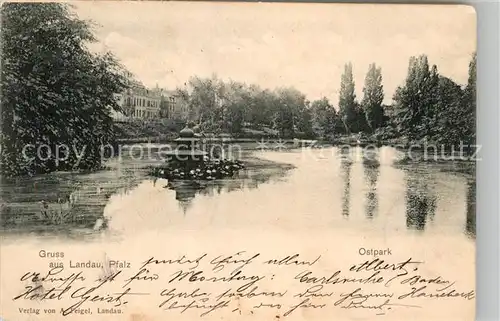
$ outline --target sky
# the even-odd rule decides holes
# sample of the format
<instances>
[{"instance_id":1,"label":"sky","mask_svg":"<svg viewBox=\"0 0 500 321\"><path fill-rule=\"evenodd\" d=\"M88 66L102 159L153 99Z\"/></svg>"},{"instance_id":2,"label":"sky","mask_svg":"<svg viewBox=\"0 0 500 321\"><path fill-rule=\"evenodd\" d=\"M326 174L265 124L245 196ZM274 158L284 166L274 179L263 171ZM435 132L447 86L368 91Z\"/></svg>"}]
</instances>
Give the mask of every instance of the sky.
<instances>
[{"instance_id":1,"label":"sky","mask_svg":"<svg viewBox=\"0 0 500 321\"><path fill-rule=\"evenodd\" d=\"M468 65L476 46L476 14L472 7L461 5L340 4L195 2L117 1L73 1L74 9L79 18L96 22L95 33L99 41L90 48L97 51L110 50L145 85L174 89L185 84L191 76L209 77L214 73L222 79L240 81L270 89L292 86L304 93L310 101L327 97L337 106L340 80L345 63L352 62L357 96L361 100L364 81L370 62L382 68L385 102L390 104L395 89L405 81L410 57L426 53L431 64L436 64L440 73L461 84L467 84Z\"/></svg>"}]
</instances>

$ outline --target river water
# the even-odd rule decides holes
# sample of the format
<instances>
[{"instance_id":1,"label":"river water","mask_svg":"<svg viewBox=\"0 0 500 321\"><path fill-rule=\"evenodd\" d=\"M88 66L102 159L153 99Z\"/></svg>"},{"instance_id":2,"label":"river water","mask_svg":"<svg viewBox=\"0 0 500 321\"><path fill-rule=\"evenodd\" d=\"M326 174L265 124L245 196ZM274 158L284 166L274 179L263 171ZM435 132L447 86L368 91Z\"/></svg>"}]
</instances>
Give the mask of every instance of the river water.
<instances>
[{"instance_id":1,"label":"river water","mask_svg":"<svg viewBox=\"0 0 500 321\"><path fill-rule=\"evenodd\" d=\"M360 149L354 149L343 153L335 148L322 149L296 150L285 152L257 152L255 156L279 163L291 164L295 168L288 170L275 170L265 177L258 169L243 174L244 178L219 182L210 187L198 192L188 188L173 190L166 189L167 182L163 180L145 180L127 194L112 195L103 213L110 218L110 229L123 234L133 231L175 227L181 229L231 228L236 229L244 227L267 228L273 226L286 230L303 229L329 229L344 228L377 230L382 233L428 234L432 233L461 235L465 238L474 237L475 198L474 184L467 176L439 166L427 164L394 165L400 156L394 149L384 148L376 152L365 153ZM128 215L123 215L123 209L128 209ZM136 209L132 214L129 209Z\"/></svg>"},{"instance_id":2,"label":"river water","mask_svg":"<svg viewBox=\"0 0 500 321\"><path fill-rule=\"evenodd\" d=\"M342 151L335 147L317 149L298 149L283 151L255 151L243 157L249 166L234 179L215 181L204 189L181 187L170 189L166 180L153 180L147 176L145 166L161 163L156 161L113 159L108 163L109 170L91 174L56 173L42 177L4 182L4 207L14 204L18 211L28 208L32 211L37 200L59 198L61 193L78 192L81 212L94 213L93 221L71 227L62 225L59 229L43 229L26 221L4 225L1 245L2 297L0 303L8 320L27 320L18 311L18 307L27 307L26 301L11 301L24 288L18 277L27 271L46 271L49 263L64 260L43 258L40 251L65 252L64 262L111 259L131 261L134 269L149 258L172 258L203 253L211 255L229 255L242 251L260 253L262 257L280 257L295 253L311 258L322 255L318 265L313 267L316 272L328 275L337 269L348 269L349 265L370 258L361 251L368 249L389 249L394 253L382 259L400 263L410 258L426 263L419 271L426 278L439 276L453 283L457 292L475 289L475 191L474 176L463 171L464 163L414 163L401 165L402 154L389 146L366 152L357 147ZM394 312L394 320L471 320L474 316L474 301L429 298L409 302L426 308L411 309L401 308ZM166 319L166 312L158 309L158 294L165 285L165 281L153 284L137 282L133 291L151 293L151 300L136 298L127 305L128 320L158 321ZM356 311L336 309L332 304L328 310L303 309L288 320L323 320L326 314L339 320L374 319L373 311ZM279 266L275 271L255 264L255 273L275 273L279 280L261 283L264 289L302 291L294 278L299 270ZM124 320L123 315L93 314L92 320ZM199 312L193 310L192 314L167 315L178 320L198 319ZM40 315L40 320L66 320L62 315ZM277 311L267 310L258 319L275 319ZM93 225L104 216L108 227L94 230ZM241 320L255 320L253 312L247 311ZM85 270L86 275L99 276L99 271ZM63 302L44 302L58 309ZM220 315L214 314L209 320L220 320ZM199 286L181 283L177 286ZM339 292L351 289L334 288Z\"/></svg>"},{"instance_id":3,"label":"river water","mask_svg":"<svg viewBox=\"0 0 500 321\"><path fill-rule=\"evenodd\" d=\"M27 208L36 211L36 203L43 199L60 197L61 193L78 190L82 213L89 212L92 219L84 225L91 228L103 213L108 222L107 233L125 236L131 231L158 229L169 226L181 229L236 228L253 226L259 228L277 227L285 230L304 229L335 229L341 227L351 229L376 230L382 233L430 234L434 233L460 235L464 238L475 238L475 181L472 176L464 174L451 162L439 165L431 163L416 163L398 166L401 153L389 147L366 151L356 147L346 151L333 147L317 149L301 149L282 151L255 151L251 156L267 161L243 171L237 178L216 181L201 189L180 186L175 189L168 189L166 180L152 180L146 176L145 166L160 163L153 160L145 161L132 158L112 159L109 163L111 170L90 174L57 174L5 183L2 189L3 201L22 209ZM4 231L19 230L14 224L14 228L6 227ZM86 234L93 234L93 229L87 229ZM292 169L280 164L290 164Z\"/></svg>"}]
</instances>

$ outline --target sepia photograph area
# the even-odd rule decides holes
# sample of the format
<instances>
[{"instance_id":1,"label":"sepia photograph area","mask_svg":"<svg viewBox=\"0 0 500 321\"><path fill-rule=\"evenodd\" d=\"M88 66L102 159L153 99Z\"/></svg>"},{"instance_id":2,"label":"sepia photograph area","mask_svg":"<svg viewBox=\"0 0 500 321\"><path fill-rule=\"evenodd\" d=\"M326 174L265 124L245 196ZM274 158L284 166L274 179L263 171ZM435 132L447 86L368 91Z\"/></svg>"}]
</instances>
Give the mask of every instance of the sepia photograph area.
<instances>
[{"instance_id":1,"label":"sepia photograph area","mask_svg":"<svg viewBox=\"0 0 500 321\"><path fill-rule=\"evenodd\" d=\"M69 2L3 2L0 11L0 97L0 320L115 320L138 321L220 319L257 320L352 320L379 318L425 320L474 320L475 308L476 166L481 145L476 145L476 15L472 6L448 5L122 1L73 1Z\"/></svg>"}]
</instances>

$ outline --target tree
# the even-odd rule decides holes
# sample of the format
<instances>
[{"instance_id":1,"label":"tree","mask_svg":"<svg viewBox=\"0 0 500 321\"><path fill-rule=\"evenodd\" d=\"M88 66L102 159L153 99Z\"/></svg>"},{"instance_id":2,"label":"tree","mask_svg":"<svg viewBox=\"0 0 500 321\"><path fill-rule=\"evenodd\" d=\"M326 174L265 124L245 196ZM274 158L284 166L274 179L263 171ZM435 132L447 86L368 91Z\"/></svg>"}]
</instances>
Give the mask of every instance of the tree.
<instances>
[{"instance_id":1,"label":"tree","mask_svg":"<svg viewBox=\"0 0 500 321\"><path fill-rule=\"evenodd\" d=\"M348 62L345 66L343 75L341 77L341 85L339 97L339 113L342 120L344 124L346 132L349 133L352 131L356 131L355 125L354 125L357 119L356 108L356 104L355 85L352 72L352 64Z\"/></svg>"},{"instance_id":2,"label":"tree","mask_svg":"<svg viewBox=\"0 0 500 321\"><path fill-rule=\"evenodd\" d=\"M384 111L382 107L382 103L384 98L384 94L383 90L381 68L377 68L374 63L370 64L368 72L365 79L365 84L363 90L364 95L361 104L367 123L372 132L383 125Z\"/></svg>"},{"instance_id":3,"label":"tree","mask_svg":"<svg viewBox=\"0 0 500 321\"><path fill-rule=\"evenodd\" d=\"M196 113L199 117L198 123L205 125L209 131L221 117L221 107L222 99L220 96L221 88L221 81L214 75L210 78L203 79L198 77L192 77L189 81L190 92L189 95L189 106L190 110L196 110Z\"/></svg>"},{"instance_id":4,"label":"tree","mask_svg":"<svg viewBox=\"0 0 500 321\"><path fill-rule=\"evenodd\" d=\"M427 56L423 55L417 58L412 56L410 59L407 78L404 85L397 88L394 98L396 113L396 121L400 132L412 139L420 139L432 135L433 126L436 118L436 113L435 108L438 96L436 91L438 86L439 76L435 64L430 70Z\"/></svg>"},{"instance_id":5,"label":"tree","mask_svg":"<svg viewBox=\"0 0 500 321\"><path fill-rule=\"evenodd\" d=\"M275 111L275 107L277 104L277 98L275 94L269 90L263 90L259 87L255 85L249 86L250 101L248 105L248 111L246 114L246 121L247 121L257 128L264 126L268 126L269 127L273 125L273 118Z\"/></svg>"},{"instance_id":6,"label":"tree","mask_svg":"<svg viewBox=\"0 0 500 321\"><path fill-rule=\"evenodd\" d=\"M437 102L435 108L436 118L433 127L433 135L431 136L432 140L438 143L446 145L454 145L459 143L463 136L464 128L462 125L463 119L460 115L464 114L462 99L463 93L461 87L449 78L440 76L439 79L437 89Z\"/></svg>"},{"instance_id":7,"label":"tree","mask_svg":"<svg viewBox=\"0 0 500 321\"><path fill-rule=\"evenodd\" d=\"M477 53L474 53L472 57L471 61L469 65L469 70L468 83L465 90L464 97L464 112L461 118L463 122L462 128L464 128L463 139L468 141L467 144L474 144L476 139L476 95L477 61Z\"/></svg>"},{"instance_id":8,"label":"tree","mask_svg":"<svg viewBox=\"0 0 500 321\"><path fill-rule=\"evenodd\" d=\"M96 41L90 23L79 19L71 13L69 5L61 3L5 3L1 9L2 68L1 72L2 92L1 172L5 175L33 174L57 170L94 169L101 166L101 146L113 141L114 136L111 109L120 110L113 94L121 92L126 88L128 82L123 69L110 53L94 54L88 51L86 43ZM65 145L69 150L63 155L55 156L58 146ZM74 151L83 151L83 156L79 159Z\"/></svg>"},{"instance_id":9,"label":"tree","mask_svg":"<svg viewBox=\"0 0 500 321\"><path fill-rule=\"evenodd\" d=\"M247 105L250 100L250 94L245 84L232 81L226 85L224 100L224 130L229 132L233 134L237 134L241 132L243 127L243 123L245 118L246 110Z\"/></svg>"},{"instance_id":10,"label":"tree","mask_svg":"<svg viewBox=\"0 0 500 321\"><path fill-rule=\"evenodd\" d=\"M232 80L225 82L214 76L206 79L195 77L190 79L188 88L177 90L179 96L188 104L191 115L197 115L199 125L202 130L217 133L223 131L238 135L242 134L246 126L260 130L271 127L276 130L284 137L290 137L299 132L308 137L312 136L311 114L304 94L293 88L280 88L273 91L269 90L264 90L255 85L250 85Z\"/></svg>"},{"instance_id":11,"label":"tree","mask_svg":"<svg viewBox=\"0 0 500 321\"><path fill-rule=\"evenodd\" d=\"M317 134L321 136L331 136L335 134L341 127L339 129L339 124L341 122L334 107L330 104L329 100L325 96L321 99L312 102L311 107L312 117L312 121L317 130Z\"/></svg>"},{"instance_id":12,"label":"tree","mask_svg":"<svg viewBox=\"0 0 500 321\"><path fill-rule=\"evenodd\" d=\"M297 116L298 119L297 124L297 129L299 134L304 138L313 138L315 135L313 129L312 122L312 118L313 116L309 101L305 101L305 105L300 105L299 108Z\"/></svg>"},{"instance_id":13,"label":"tree","mask_svg":"<svg viewBox=\"0 0 500 321\"><path fill-rule=\"evenodd\" d=\"M354 113L355 117L353 123L352 121L351 127L352 131L357 133L362 132L369 132L371 131L365 115L365 113L361 105L361 104L356 101L355 100L354 109Z\"/></svg>"},{"instance_id":14,"label":"tree","mask_svg":"<svg viewBox=\"0 0 500 321\"><path fill-rule=\"evenodd\" d=\"M469 77L468 82L464 90L457 84L450 79L445 77L440 77L439 80L437 97L438 97L436 110L438 114L437 118L438 120L434 140L449 146L454 145L455 149L461 142L465 145L475 144L476 128L475 124L476 118L476 54L474 53L469 66Z\"/></svg>"},{"instance_id":15,"label":"tree","mask_svg":"<svg viewBox=\"0 0 500 321\"><path fill-rule=\"evenodd\" d=\"M276 90L276 94L278 98L279 103L276 115L275 116L275 124L276 128L280 133L282 137L292 137L298 129L299 120L301 113L305 108L306 102L306 96L294 88L281 88Z\"/></svg>"}]
</instances>

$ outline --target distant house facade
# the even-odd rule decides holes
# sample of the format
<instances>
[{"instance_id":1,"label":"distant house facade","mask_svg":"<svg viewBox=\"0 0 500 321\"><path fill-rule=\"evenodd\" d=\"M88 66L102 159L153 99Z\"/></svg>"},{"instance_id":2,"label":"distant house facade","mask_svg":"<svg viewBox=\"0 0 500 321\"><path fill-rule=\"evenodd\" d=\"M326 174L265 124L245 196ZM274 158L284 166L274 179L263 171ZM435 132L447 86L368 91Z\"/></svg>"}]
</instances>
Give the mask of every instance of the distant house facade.
<instances>
[{"instance_id":1,"label":"distant house facade","mask_svg":"<svg viewBox=\"0 0 500 321\"><path fill-rule=\"evenodd\" d=\"M187 112L185 107L181 105L175 91L170 91L158 88L150 89L147 88L139 82L135 82L132 86L123 93L115 94L115 99L124 112L119 113L113 113L113 118L118 121L124 121L136 119L148 120L161 119L184 119Z\"/></svg>"},{"instance_id":2,"label":"distant house facade","mask_svg":"<svg viewBox=\"0 0 500 321\"><path fill-rule=\"evenodd\" d=\"M165 90L161 90L161 95L162 99L160 111L160 117L170 119L179 119L183 120L187 119L188 110L186 105L182 101L178 94L174 91Z\"/></svg>"},{"instance_id":3,"label":"distant house facade","mask_svg":"<svg viewBox=\"0 0 500 321\"><path fill-rule=\"evenodd\" d=\"M139 83L135 83L132 87L127 90L123 95L122 104L124 112L128 117L139 119L154 119L159 118L161 97L158 91L149 89Z\"/></svg>"}]
</instances>

